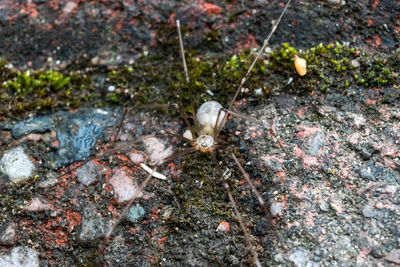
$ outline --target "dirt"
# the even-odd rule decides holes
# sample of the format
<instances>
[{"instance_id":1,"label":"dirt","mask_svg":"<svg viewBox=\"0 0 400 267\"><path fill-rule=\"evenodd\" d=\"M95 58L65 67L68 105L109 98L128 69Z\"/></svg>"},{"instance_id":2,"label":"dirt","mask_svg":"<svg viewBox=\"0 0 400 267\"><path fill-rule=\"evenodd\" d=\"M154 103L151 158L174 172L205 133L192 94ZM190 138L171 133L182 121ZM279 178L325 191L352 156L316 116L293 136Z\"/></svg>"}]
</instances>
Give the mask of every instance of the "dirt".
<instances>
[{"instance_id":1,"label":"dirt","mask_svg":"<svg viewBox=\"0 0 400 267\"><path fill-rule=\"evenodd\" d=\"M399 46L399 4L394 1L337 1L293 2L271 41L272 50L285 41L300 51L324 44L347 43L362 55L356 58L365 66L386 58L382 64L389 67L393 83L368 85L356 79L347 86L343 86L346 79L353 79L351 71L328 76L329 86L323 89L316 70L301 78L285 69L272 78L258 74L262 96L255 94L256 87L250 87L235 103L234 110L260 120L264 126L247 120L231 117L221 135L221 142L232 148L269 206L279 203L278 214L271 219L263 213L257 200L230 156L229 150L219 149L217 155L223 170L232 173L227 179L263 266L393 266L399 263L400 205L399 192L400 141L399 68L396 50ZM164 108L131 109L123 123L119 137L112 146L117 127L109 128L95 146L93 160L99 171L96 182L88 186L79 183L76 172L71 170L81 163L73 163L55 171L41 163L54 147L51 132L44 133L41 140L13 138L9 129L2 129L1 151L21 143L35 160L39 175L20 185L10 185L3 174L0 185L3 214L1 218L2 225L17 224L17 237L12 246L0 246L3 253L18 245L30 246L40 253L41 266L69 265L74 266L94 266L105 263L111 266L197 266L224 265L241 266L253 264L250 252L215 167L209 156L197 152L157 168L170 180L152 180L143 192L144 196L135 202L145 209L145 215L135 223L122 220L102 255L97 248L108 227L126 205L118 202L109 179L121 170L139 184L147 174L129 158L133 153L142 153L147 160L156 152L144 144L145 138L156 137L162 150L186 148L179 139L160 133L166 129L182 134L186 127L178 112ZM0 6L0 55L18 70L33 69L55 69L93 74L93 92L100 91L103 97L109 85L107 80L96 87L96 79L106 79L104 69L122 70L146 54L174 62L180 62L174 19L179 18L183 26L184 42L190 58L230 57L232 53L260 45L271 28L271 19L279 16L284 2L210 3L201 2L115 1L85 2L33 1L28 4L10 1ZM34 197L53 203L54 209L34 212L22 209ZM159 81L154 81L154 90L148 95L157 94L166 98L162 105L170 103L174 92L164 93ZM213 91L225 106L232 95L217 88ZM23 118L42 113L36 110L29 110L14 115ZM203 91L194 94L196 100L212 97ZM216 231L219 225L226 222L230 225L228 231ZM210 73L201 83L216 83ZM306 90L312 79L317 79L316 88ZM86 103L85 107L98 106L99 96L95 101ZM11 118L5 112L0 117L4 122ZM54 181L39 187L42 181ZM289 76L295 79L288 85ZM46 113L58 112L50 109Z\"/></svg>"}]
</instances>

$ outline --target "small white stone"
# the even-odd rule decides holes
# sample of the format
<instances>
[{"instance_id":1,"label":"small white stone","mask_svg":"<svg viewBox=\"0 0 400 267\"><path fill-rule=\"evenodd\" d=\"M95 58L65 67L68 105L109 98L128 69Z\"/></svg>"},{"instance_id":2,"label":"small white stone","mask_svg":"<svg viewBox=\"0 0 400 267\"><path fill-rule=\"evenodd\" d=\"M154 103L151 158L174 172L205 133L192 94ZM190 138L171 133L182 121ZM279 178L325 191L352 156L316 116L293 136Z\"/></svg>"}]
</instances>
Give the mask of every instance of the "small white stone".
<instances>
[{"instance_id":1,"label":"small white stone","mask_svg":"<svg viewBox=\"0 0 400 267\"><path fill-rule=\"evenodd\" d=\"M270 212L273 217L277 216L282 214L284 206L284 203L280 202L274 202L270 207Z\"/></svg>"},{"instance_id":2,"label":"small white stone","mask_svg":"<svg viewBox=\"0 0 400 267\"><path fill-rule=\"evenodd\" d=\"M114 92L115 90L115 86L111 85L108 87L108 91L110 92Z\"/></svg>"},{"instance_id":3,"label":"small white stone","mask_svg":"<svg viewBox=\"0 0 400 267\"><path fill-rule=\"evenodd\" d=\"M0 170L7 175L12 182L17 183L26 179L30 177L35 169L34 165L29 158L29 157L24 151L22 147L17 147L7 151L4 153L0 163Z\"/></svg>"},{"instance_id":4,"label":"small white stone","mask_svg":"<svg viewBox=\"0 0 400 267\"><path fill-rule=\"evenodd\" d=\"M39 254L34 250L30 248L22 246L17 246L19 247L14 247L9 253L0 255L0 266L15 267L34 267L39 266Z\"/></svg>"},{"instance_id":5,"label":"small white stone","mask_svg":"<svg viewBox=\"0 0 400 267\"><path fill-rule=\"evenodd\" d=\"M262 92L262 88L259 88L255 90L255 95L262 95L263 91Z\"/></svg>"}]
</instances>

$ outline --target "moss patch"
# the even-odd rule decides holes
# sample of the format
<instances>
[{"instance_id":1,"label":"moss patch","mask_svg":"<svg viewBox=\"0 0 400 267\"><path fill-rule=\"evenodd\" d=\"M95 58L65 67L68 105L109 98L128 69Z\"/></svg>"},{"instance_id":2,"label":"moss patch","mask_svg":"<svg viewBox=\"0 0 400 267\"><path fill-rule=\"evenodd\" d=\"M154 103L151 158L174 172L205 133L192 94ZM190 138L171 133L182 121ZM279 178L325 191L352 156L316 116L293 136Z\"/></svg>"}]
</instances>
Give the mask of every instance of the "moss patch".
<instances>
[{"instance_id":1,"label":"moss patch","mask_svg":"<svg viewBox=\"0 0 400 267\"><path fill-rule=\"evenodd\" d=\"M181 60L170 60L160 56L148 56L144 55L131 65L125 65L113 70L105 70L99 67L84 71L20 70L9 68L7 62L0 60L0 104L8 111L14 112L65 107L78 107L82 105L99 106L110 104L126 106L135 106L159 104L168 104L173 102L189 106L190 101L200 103L212 98L226 105L249 67L255 55L251 49L231 56L195 55L195 51L186 51L190 80L189 84L186 83ZM270 53L265 53L256 63L248 80L245 85L247 94L253 94L256 89L262 88L267 95L276 88L284 87L292 93L303 93L308 91L343 90L352 86L379 87L399 84L399 74L396 66L400 51L394 51L391 55L378 53L372 54L337 43L326 45L321 44L306 51L299 51L285 43L281 48ZM293 57L296 54L306 59L308 72L306 76L300 78L294 70ZM98 84L93 82L93 74L106 76L104 83ZM107 90L111 86L116 90Z\"/></svg>"}]
</instances>

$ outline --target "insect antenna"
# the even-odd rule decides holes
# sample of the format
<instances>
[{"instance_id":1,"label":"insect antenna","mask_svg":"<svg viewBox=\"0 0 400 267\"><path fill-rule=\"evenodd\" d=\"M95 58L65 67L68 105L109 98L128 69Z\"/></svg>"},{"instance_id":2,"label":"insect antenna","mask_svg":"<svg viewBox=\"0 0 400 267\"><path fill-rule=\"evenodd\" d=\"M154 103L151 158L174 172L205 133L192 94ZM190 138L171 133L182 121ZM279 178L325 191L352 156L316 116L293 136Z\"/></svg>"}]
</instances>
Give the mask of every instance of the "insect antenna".
<instances>
[{"instance_id":1,"label":"insect antenna","mask_svg":"<svg viewBox=\"0 0 400 267\"><path fill-rule=\"evenodd\" d=\"M180 51L183 63L185 75L186 83L189 84L190 82L190 78L189 78L187 66L185 57L184 53L184 49L182 37L181 33L180 22L181 21L177 20L176 23L178 31L179 40L180 46Z\"/></svg>"},{"instance_id":2,"label":"insect antenna","mask_svg":"<svg viewBox=\"0 0 400 267\"><path fill-rule=\"evenodd\" d=\"M291 1L292 0L288 0L288 1L285 6L277 21L275 22L271 31L267 38L264 41L262 46L259 50L256 56L244 77L242 79L238 88L235 93L235 94L230 103L227 110L229 112L232 108L235 101L238 95L242 89L250 74L250 73L261 54L268 44L270 39L272 35L276 30L279 24L289 5ZM220 132L223 128L227 118L227 114L226 112L220 125L218 129Z\"/></svg>"},{"instance_id":3,"label":"insect antenna","mask_svg":"<svg viewBox=\"0 0 400 267\"><path fill-rule=\"evenodd\" d=\"M117 128L117 130L111 144L112 146L116 141L121 129L126 116L128 112L128 108L125 108L124 111L124 113L122 118Z\"/></svg>"},{"instance_id":4,"label":"insect antenna","mask_svg":"<svg viewBox=\"0 0 400 267\"><path fill-rule=\"evenodd\" d=\"M210 152L210 153L215 165L224 187L226 192L227 193L234 210L236 219L238 220L240 226L245 237L246 242L249 247L251 252L254 259L254 264L255 262L256 266L261 266L260 262L258 258L258 255L252 243L249 235L247 229L246 229L240 213L237 207L236 202L233 197L230 191L230 186L225 181L223 177L223 173L217 160L214 152Z\"/></svg>"}]
</instances>

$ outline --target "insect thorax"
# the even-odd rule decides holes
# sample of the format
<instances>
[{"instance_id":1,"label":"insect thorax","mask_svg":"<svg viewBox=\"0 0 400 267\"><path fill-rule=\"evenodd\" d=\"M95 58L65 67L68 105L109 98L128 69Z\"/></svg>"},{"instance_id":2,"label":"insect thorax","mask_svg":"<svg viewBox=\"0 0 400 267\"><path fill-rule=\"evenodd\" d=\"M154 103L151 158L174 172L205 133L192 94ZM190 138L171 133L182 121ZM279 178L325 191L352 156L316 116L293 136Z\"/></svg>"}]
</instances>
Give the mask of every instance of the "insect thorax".
<instances>
[{"instance_id":1,"label":"insect thorax","mask_svg":"<svg viewBox=\"0 0 400 267\"><path fill-rule=\"evenodd\" d=\"M211 151L215 148L213 147L214 143L214 139L212 136L208 135L201 135L196 139L196 143L197 145L199 150L203 152Z\"/></svg>"}]
</instances>

